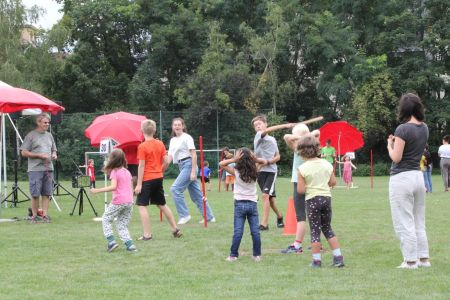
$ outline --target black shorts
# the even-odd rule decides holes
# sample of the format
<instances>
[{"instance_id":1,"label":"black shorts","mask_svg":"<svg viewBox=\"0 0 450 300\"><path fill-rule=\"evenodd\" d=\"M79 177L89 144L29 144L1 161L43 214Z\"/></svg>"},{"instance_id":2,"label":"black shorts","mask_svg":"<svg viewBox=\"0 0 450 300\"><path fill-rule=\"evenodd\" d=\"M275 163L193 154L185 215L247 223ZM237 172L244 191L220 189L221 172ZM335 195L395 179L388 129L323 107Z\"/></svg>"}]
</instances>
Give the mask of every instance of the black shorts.
<instances>
[{"instance_id":1,"label":"black shorts","mask_svg":"<svg viewBox=\"0 0 450 300\"><path fill-rule=\"evenodd\" d=\"M210 181L209 177L205 177L204 180L205 183L209 183ZM200 179L201 181L201 176Z\"/></svg>"},{"instance_id":2,"label":"black shorts","mask_svg":"<svg viewBox=\"0 0 450 300\"><path fill-rule=\"evenodd\" d=\"M129 172L130 172L132 176L138 176L138 165L136 164L128 164L127 168Z\"/></svg>"},{"instance_id":3,"label":"black shorts","mask_svg":"<svg viewBox=\"0 0 450 300\"><path fill-rule=\"evenodd\" d=\"M137 195L136 205L141 206L148 206L149 204L154 205L165 205L166 203L163 186L163 178L157 178L159 179L154 179L143 182L142 186L141 193Z\"/></svg>"},{"instance_id":4,"label":"black shorts","mask_svg":"<svg viewBox=\"0 0 450 300\"><path fill-rule=\"evenodd\" d=\"M297 183L295 182L293 183L294 189L293 194L295 211L296 213L296 218L297 222L304 221L306 221L306 211L305 194L299 194L297 191Z\"/></svg>"},{"instance_id":5,"label":"black shorts","mask_svg":"<svg viewBox=\"0 0 450 300\"><path fill-rule=\"evenodd\" d=\"M258 177L258 184L260 188L262 193L269 194L270 197L276 197L275 188L276 173L270 172L266 172L262 171L264 172L259 172Z\"/></svg>"}]
</instances>

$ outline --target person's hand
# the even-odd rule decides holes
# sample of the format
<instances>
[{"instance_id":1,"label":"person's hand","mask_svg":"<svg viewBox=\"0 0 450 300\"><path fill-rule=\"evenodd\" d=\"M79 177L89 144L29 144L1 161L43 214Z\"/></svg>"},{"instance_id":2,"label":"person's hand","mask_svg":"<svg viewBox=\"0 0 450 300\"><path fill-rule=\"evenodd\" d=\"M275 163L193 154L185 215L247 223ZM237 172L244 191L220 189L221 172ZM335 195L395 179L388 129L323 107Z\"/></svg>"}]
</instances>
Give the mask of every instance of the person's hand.
<instances>
[{"instance_id":1,"label":"person's hand","mask_svg":"<svg viewBox=\"0 0 450 300\"><path fill-rule=\"evenodd\" d=\"M50 157L48 154L44 153L40 153L39 156L40 159L44 160L44 161L49 159Z\"/></svg>"},{"instance_id":2,"label":"person's hand","mask_svg":"<svg viewBox=\"0 0 450 300\"><path fill-rule=\"evenodd\" d=\"M57 160L57 156L56 152L53 152L51 155L51 159L53 160Z\"/></svg>"},{"instance_id":3,"label":"person's hand","mask_svg":"<svg viewBox=\"0 0 450 300\"><path fill-rule=\"evenodd\" d=\"M94 194L98 193L98 189L96 188L92 188L91 187L90 192Z\"/></svg>"},{"instance_id":4,"label":"person's hand","mask_svg":"<svg viewBox=\"0 0 450 300\"><path fill-rule=\"evenodd\" d=\"M137 195L141 193L142 187L141 185L136 185L135 190L134 188L134 193Z\"/></svg>"},{"instance_id":5,"label":"person's hand","mask_svg":"<svg viewBox=\"0 0 450 300\"><path fill-rule=\"evenodd\" d=\"M395 140L395 138L392 134L390 135L389 136L387 140L387 144L388 148L390 147L391 149Z\"/></svg>"},{"instance_id":6,"label":"person's hand","mask_svg":"<svg viewBox=\"0 0 450 300\"><path fill-rule=\"evenodd\" d=\"M196 174L197 173L191 173L190 178L191 181L195 181L197 177Z\"/></svg>"},{"instance_id":7,"label":"person's hand","mask_svg":"<svg viewBox=\"0 0 450 300\"><path fill-rule=\"evenodd\" d=\"M235 162L241 159L243 156L244 155L241 149L239 149L236 153L235 157L234 158L234 162Z\"/></svg>"}]
</instances>

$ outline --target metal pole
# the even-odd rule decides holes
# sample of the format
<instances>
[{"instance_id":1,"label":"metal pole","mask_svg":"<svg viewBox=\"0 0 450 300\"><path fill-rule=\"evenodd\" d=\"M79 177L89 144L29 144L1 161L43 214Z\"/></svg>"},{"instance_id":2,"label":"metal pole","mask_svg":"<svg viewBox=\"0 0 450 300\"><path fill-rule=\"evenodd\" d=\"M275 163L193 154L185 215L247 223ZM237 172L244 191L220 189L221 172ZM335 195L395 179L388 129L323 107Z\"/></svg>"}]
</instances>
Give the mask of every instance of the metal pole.
<instances>
[{"instance_id":1,"label":"metal pole","mask_svg":"<svg viewBox=\"0 0 450 300\"><path fill-rule=\"evenodd\" d=\"M2 192L3 185L3 181L1 178L1 173L3 165L3 156L1 155L3 147L4 147L4 142L2 138L4 129L1 122L0 123L0 158L1 156L0 163L0 218L1 216L1 203L3 200L4 196ZM3 119L3 115L5 114L1 113L1 120ZM5 203L6 205L6 202Z\"/></svg>"},{"instance_id":2,"label":"metal pole","mask_svg":"<svg viewBox=\"0 0 450 300\"><path fill-rule=\"evenodd\" d=\"M216 111L216 149L219 150L219 144L220 146L219 137L219 119L218 108ZM217 152L216 159L219 163L220 162L219 157L220 156L219 152Z\"/></svg>"},{"instance_id":3,"label":"metal pole","mask_svg":"<svg viewBox=\"0 0 450 300\"><path fill-rule=\"evenodd\" d=\"M1 125L3 129L2 133L3 149L2 148L3 153L2 154L4 162L3 175L4 187L3 193L5 197L7 193L7 176L6 157L6 148L5 144L6 142L6 137L5 133L6 129L5 122L5 118L4 114L2 114ZM7 207L7 203L5 201L5 207ZM1 177L1 173L0 175Z\"/></svg>"},{"instance_id":4,"label":"metal pole","mask_svg":"<svg viewBox=\"0 0 450 300\"><path fill-rule=\"evenodd\" d=\"M162 128L162 112L161 110L159 111L160 115L160 123L159 121L160 126L159 124L160 130L160 139L162 142L162 135L163 137L162 131L163 133Z\"/></svg>"}]
</instances>

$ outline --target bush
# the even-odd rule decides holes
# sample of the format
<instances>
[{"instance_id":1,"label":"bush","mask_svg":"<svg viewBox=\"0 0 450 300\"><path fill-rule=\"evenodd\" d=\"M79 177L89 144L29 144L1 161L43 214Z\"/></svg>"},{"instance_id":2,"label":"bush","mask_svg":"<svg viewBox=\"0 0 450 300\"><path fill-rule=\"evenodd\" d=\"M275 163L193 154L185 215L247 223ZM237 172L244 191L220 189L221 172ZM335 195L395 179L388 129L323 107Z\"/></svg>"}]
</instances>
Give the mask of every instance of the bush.
<instances>
[{"instance_id":1,"label":"bush","mask_svg":"<svg viewBox=\"0 0 450 300\"><path fill-rule=\"evenodd\" d=\"M373 167L373 175L376 176L385 176L389 175L390 171L390 164L384 163L375 163ZM368 164L358 164L356 170L353 170L353 176L370 176L370 165Z\"/></svg>"}]
</instances>

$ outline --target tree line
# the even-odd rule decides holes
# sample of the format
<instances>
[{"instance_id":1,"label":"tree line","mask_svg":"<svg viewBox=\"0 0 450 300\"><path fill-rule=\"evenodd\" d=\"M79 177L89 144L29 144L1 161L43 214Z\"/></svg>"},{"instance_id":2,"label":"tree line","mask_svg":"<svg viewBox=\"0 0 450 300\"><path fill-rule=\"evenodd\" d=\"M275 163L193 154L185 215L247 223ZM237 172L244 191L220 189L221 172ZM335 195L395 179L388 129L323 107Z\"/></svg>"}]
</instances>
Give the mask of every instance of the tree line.
<instances>
[{"instance_id":1,"label":"tree line","mask_svg":"<svg viewBox=\"0 0 450 300\"><path fill-rule=\"evenodd\" d=\"M19 39L21 27L36 21L42 12L38 6L27 11L20 0L0 0L0 79L14 85L32 89L54 99L61 100L69 113L125 110L130 111L183 111L191 128L210 128L214 115L237 110L246 110L253 113L270 108L280 121L296 122L322 114L326 121L345 119L363 131L366 145L359 158L368 161L368 149L373 149L380 158L387 159L385 140L396 124L395 108L400 94L413 91L421 97L426 107L426 121L430 129L430 143L433 151L440 143L441 137L448 132L447 123L450 111L450 3L445 0L320 0L316 1L280 0L275 1L263 0L56 0L63 5L64 17L50 30L37 32L37 43L33 46L20 44Z\"/></svg>"}]
</instances>

